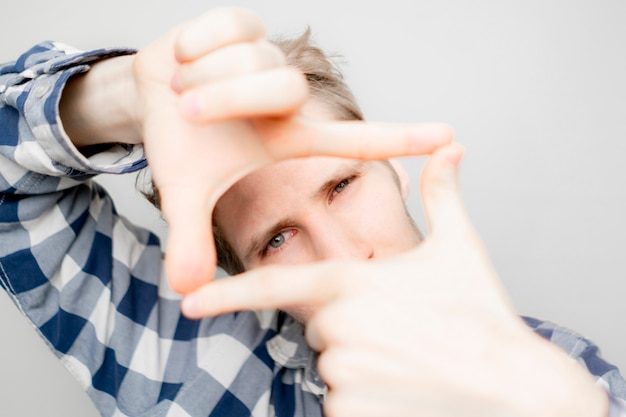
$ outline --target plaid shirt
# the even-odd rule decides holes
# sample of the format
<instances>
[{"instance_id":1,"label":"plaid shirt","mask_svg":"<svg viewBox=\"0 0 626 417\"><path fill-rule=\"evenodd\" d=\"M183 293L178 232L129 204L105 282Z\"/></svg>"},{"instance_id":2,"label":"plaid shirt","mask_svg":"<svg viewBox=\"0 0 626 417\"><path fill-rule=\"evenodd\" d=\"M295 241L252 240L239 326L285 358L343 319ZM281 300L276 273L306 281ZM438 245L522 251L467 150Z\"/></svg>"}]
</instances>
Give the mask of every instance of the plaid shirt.
<instances>
[{"instance_id":1,"label":"plaid shirt","mask_svg":"<svg viewBox=\"0 0 626 417\"><path fill-rule=\"evenodd\" d=\"M89 70L89 62L105 57L133 53L132 49L99 50L86 53L52 41L33 47L16 61L0 66L0 284L35 327L54 353L81 383L103 416L321 416L326 387L315 370L316 355L305 344L302 328L291 317L279 312L244 312L200 320L188 320L179 313L179 297L170 291L164 276L159 239L151 232L135 227L117 213L108 194L90 178L100 173L129 173L146 166L142 147L117 145L87 158L77 151L66 136L59 121L58 106L61 90L70 76ZM527 319L528 325L580 362L611 394L611 416L626 416L626 384L615 367L602 360L595 345L569 330L542 321Z\"/></svg>"}]
</instances>

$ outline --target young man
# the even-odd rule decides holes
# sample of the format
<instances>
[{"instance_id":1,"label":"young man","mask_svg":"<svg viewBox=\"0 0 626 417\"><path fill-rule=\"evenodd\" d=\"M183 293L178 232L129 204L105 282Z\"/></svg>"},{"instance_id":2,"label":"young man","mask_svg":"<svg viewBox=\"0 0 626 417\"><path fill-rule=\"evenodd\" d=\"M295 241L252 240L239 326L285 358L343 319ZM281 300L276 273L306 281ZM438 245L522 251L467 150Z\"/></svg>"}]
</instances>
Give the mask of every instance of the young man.
<instances>
[{"instance_id":1,"label":"young man","mask_svg":"<svg viewBox=\"0 0 626 417\"><path fill-rule=\"evenodd\" d=\"M323 123L293 115L307 96L307 84L299 72L285 65L282 52L263 39L263 28L256 16L242 10L220 9L174 30L135 56L124 50L105 50L82 53L59 44L41 44L1 70L2 107L1 220L0 254L2 285L88 392L102 415L320 415L325 388L313 365L316 356L306 347L300 326L288 316L274 312L245 313L195 321L180 315L180 297L166 283L160 244L153 234L133 227L117 215L107 194L88 179L100 172L129 173L146 165L140 143L144 143L172 230L173 249L167 251L168 262L175 261L168 277L176 289L183 290L187 284L175 263L198 262L187 252L196 250L202 261L212 253L205 236L211 238L210 207L220 192L249 171L276 158L335 151L347 156L364 152L351 142L370 129L371 156L399 154L409 146L425 153L450 140L449 129L422 133L422 127L388 127ZM210 125L197 122L204 117L201 108L212 110ZM180 115L179 104L196 120L189 122ZM214 119L240 118L254 114L258 118L218 122ZM388 136L393 140L381 146L376 136ZM185 89L181 97L174 90Z\"/></svg>"},{"instance_id":2,"label":"young man","mask_svg":"<svg viewBox=\"0 0 626 417\"><path fill-rule=\"evenodd\" d=\"M173 229L168 246L169 278L178 291L189 293L205 280L208 269L197 260L210 246L204 233L211 232L210 211L218 196L239 178L274 159L318 153L385 158L406 150L426 154L450 140L445 129L399 128L322 122L343 117L330 102L317 94L309 101L293 70L284 66L283 55L264 41L254 16L236 9L210 12L201 22L177 29L134 57L122 56L130 51L75 52L59 44L42 44L0 71L2 132L0 277L3 286L65 364L81 382L103 415L278 415L321 415L327 387L317 373L316 354L305 342L302 326L291 316L273 310L230 314L193 321L180 315L180 298L166 284L158 240L151 233L137 229L118 216L105 192L88 179L100 172L127 173L146 165L139 144L143 142L163 201L163 210ZM245 194L259 185L252 174L225 196L216 209L217 227L245 268L270 263L304 262L339 257L366 259L395 254L415 246L420 239L404 210L398 178L389 166L381 162L358 162L323 158L287 163L261 172L258 181L285 171L299 180L282 207L283 194L264 202L254 194L240 225L228 222L234 193ZM609 386L615 403L623 382L613 368L593 368ZM363 196L352 209L366 203L387 217L370 209L368 217L350 218L351 195ZM237 64L238 57L248 57L251 49L259 59L248 69ZM303 322L310 319L315 309L290 311ZM372 140L355 147L344 145L363 133ZM583 362L598 364L596 355L570 352ZM563 330L534 322L539 331L550 329L553 335L567 335ZM96 62L84 78L75 76ZM312 345L328 353L318 338ZM320 326L308 322L309 335ZM295 197L306 187L305 200ZM302 112L309 118L295 114L306 100ZM282 187L293 187L280 176ZM313 88L319 80L309 76ZM225 20L232 26L219 28ZM579 345L583 340L569 335ZM237 241L240 235L251 242ZM333 382L331 392L341 384Z\"/></svg>"}]
</instances>

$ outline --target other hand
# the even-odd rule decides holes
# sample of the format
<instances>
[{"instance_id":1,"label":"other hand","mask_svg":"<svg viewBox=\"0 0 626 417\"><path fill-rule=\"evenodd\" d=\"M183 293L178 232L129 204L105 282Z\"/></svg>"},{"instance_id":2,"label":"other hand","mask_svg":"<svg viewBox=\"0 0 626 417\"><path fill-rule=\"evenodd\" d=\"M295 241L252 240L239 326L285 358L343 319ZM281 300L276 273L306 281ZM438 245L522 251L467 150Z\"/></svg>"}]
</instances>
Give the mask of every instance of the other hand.
<instances>
[{"instance_id":1,"label":"other hand","mask_svg":"<svg viewBox=\"0 0 626 417\"><path fill-rule=\"evenodd\" d=\"M370 261L330 262L296 267L272 266L255 270L204 286L183 301L183 311L192 318L246 309L272 309L303 305L315 306L316 312L306 326L306 336L310 345L320 352L319 371L330 389L323 408L330 417L419 416L602 416L607 414L607 396L586 371L557 348L530 331L515 313L498 279L487 253L464 210L457 181L457 166L463 151L457 144L438 149L426 164L422 178L422 194L430 232L429 237L414 250L394 257Z\"/></svg>"}]
</instances>

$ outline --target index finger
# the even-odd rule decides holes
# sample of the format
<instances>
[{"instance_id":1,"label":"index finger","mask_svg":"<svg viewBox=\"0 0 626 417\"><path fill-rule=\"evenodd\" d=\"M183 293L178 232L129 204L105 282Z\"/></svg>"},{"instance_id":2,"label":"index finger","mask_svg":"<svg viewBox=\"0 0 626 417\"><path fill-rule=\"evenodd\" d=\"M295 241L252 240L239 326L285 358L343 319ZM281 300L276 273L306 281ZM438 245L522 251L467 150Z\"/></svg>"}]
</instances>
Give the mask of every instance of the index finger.
<instances>
[{"instance_id":1,"label":"index finger","mask_svg":"<svg viewBox=\"0 0 626 417\"><path fill-rule=\"evenodd\" d=\"M280 160L289 158L321 155L360 159L387 159L392 157L426 155L443 146L452 142L454 135L453 129L448 125L440 123L408 124L397 124L356 121L321 121L302 118L298 118L281 129L274 129L269 135L262 135L268 139L264 144L273 157ZM259 128L264 129L268 123L278 123L265 120Z\"/></svg>"},{"instance_id":2,"label":"index finger","mask_svg":"<svg viewBox=\"0 0 626 417\"><path fill-rule=\"evenodd\" d=\"M347 268L346 264L341 265L336 263L327 262L300 266L273 266L260 268L232 277L212 282L185 296L181 305L182 312L189 318L199 318L244 310L280 309L298 305L318 305L327 303L336 298L350 287L349 283L351 274L339 273L337 268Z\"/></svg>"}]
</instances>

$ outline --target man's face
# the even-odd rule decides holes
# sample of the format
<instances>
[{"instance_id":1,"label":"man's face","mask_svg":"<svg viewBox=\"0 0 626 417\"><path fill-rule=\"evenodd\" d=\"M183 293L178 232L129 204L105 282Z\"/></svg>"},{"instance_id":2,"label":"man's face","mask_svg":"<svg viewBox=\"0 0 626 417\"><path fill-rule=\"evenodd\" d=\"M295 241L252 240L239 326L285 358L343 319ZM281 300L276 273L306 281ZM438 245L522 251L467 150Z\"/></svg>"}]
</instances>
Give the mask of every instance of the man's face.
<instances>
[{"instance_id":1,"label":"man's face","mask_svg":"<svg viewBox=\"0 0 626 417\"><path fill-rule=\"evenodd\" d=\"M414 247L421 238L406 211L396 176L389 165L379 161L362 161L329 157L311 157L285 161L257 170L241 180L225 193L216 206L215 221L246 270L270 264L301 264L330 259L368 259L396 254ZM329 112L316 102L311 102L304 108L306 116L319 119L330 119ZM302 307L288 312L305 323L311 313L310 308Z\"/></svg>"}]
</instances>

